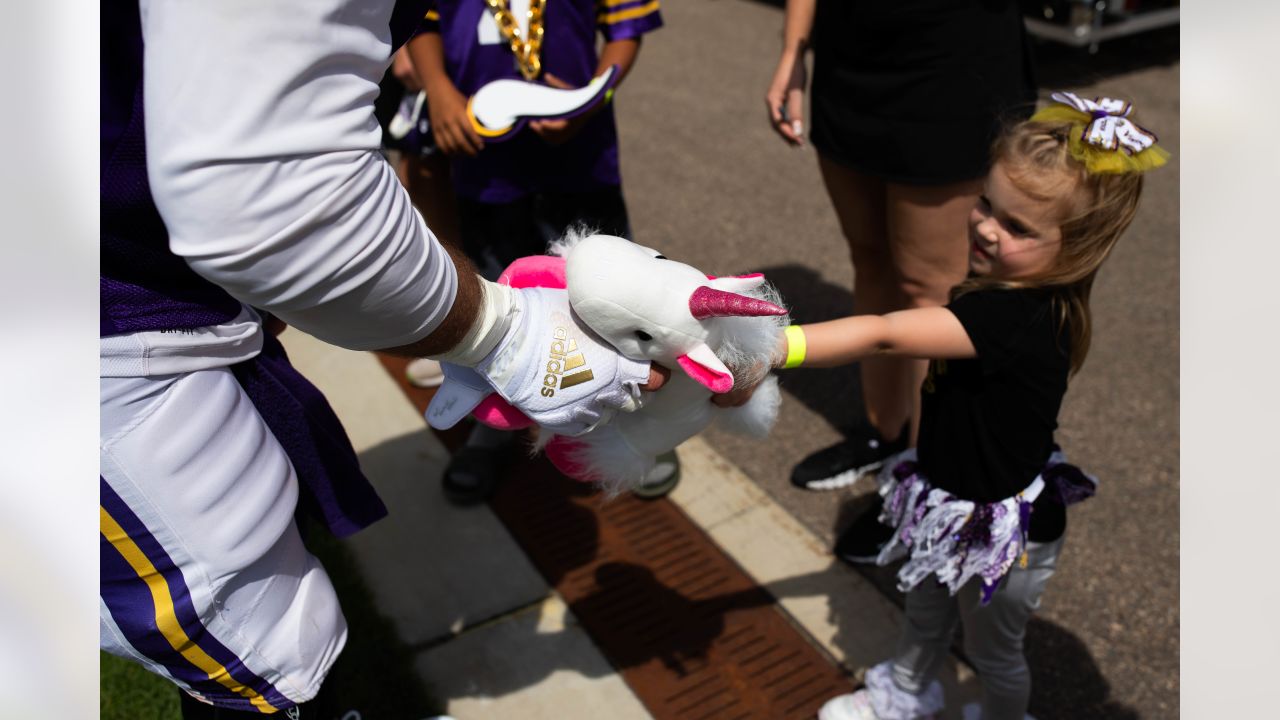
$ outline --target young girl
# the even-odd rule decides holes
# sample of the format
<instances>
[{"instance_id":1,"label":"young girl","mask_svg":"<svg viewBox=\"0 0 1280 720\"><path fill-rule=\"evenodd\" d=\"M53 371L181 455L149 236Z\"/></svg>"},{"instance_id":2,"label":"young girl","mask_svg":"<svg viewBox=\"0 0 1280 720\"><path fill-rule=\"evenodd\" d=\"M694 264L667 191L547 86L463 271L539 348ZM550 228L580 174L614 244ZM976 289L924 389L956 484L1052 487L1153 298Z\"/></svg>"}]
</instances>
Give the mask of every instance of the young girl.
<instances>
[{"instance_id":1,"label":"young girl","mask_svg":"<svg viewBox=\"0 0 1280 720\"><path fill-rule=\"evenodd\" d=\"M983 684L981 718L1023 720L1030 696L1030 675L1021 649L1026 625L1057 562L1066 522L1065 505L1092 495L1094 481L1064 463L1052 440L1069 376L1081 368L1090 343L1089 294L1099 268L1135 215L1144 171L1162 165L1168 159L1153 135L1126 119L1131 109L1124 101L1081 99L1070 93L1054 93L1054 104L998 138L984 192L969 217L970 277L952 291L949 305L788 327L786 366L832 367L882 353L931 360L923 388L919 447L886 464L881 491L886 501L881 521L895 529L878 562L908 557L897 577L906 594L906 619L894 657L870 669L861 691L832 699L821 709L819 720L904 720L932 716L944 707L941 686L933 677L947 652L957 619L964 624L965 649Z\"/></svg>"}]
</instances>

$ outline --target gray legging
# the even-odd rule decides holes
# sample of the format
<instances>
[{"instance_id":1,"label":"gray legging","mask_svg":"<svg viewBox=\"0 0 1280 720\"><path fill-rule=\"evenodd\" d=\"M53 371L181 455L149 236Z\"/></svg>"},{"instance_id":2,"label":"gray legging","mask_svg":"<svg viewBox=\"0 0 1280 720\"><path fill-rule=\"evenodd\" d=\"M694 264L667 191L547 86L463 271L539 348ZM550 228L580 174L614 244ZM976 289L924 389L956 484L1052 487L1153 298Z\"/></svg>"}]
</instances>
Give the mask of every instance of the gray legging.
<instances>
[{"instance_id":1,"label":"gray legging","mask_svg":"<svg viewBox=\"0 0 1280 720\"><path fill-rule=\"evenodd\" d=\"M1064 538L1048 543L1028 543L1028 567L1014 566L987 606L980 606L980 585L976 579L969 582L953 598L944 586L928 578L906 595L905 620L893 661L892 678L898 688L913 694L922 692L935 675L948 650L957 620L963 622L965 652L975 668L983 687L981 720L1024 720L1031 689L1030 673L1023 653L1023 642L1028 621L1036 609L1049 578L1054 574Z\"/></svg>"}]
</instances>

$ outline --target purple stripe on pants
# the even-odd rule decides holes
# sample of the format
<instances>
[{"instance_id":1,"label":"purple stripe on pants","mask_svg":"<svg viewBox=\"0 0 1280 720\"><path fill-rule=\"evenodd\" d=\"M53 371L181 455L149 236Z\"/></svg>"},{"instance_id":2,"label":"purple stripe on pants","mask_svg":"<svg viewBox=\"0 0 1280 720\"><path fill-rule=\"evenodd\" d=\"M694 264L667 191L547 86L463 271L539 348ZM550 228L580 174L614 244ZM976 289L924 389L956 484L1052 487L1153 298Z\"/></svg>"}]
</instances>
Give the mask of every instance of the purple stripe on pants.
<instances>
[{"instance_id":1,"label":"purple stripe on pants","mask_svg":"<svg viewBox=\"0 0 1280 720\"><path fill-rule=\"evenodd\" d=\"M102 535L100 545L100 594L113 619L131 645L142 654L166 668L172 676L184 682L218 706L241 710L258 711L248 700L209 678L208 673L192 664L169 644L157 627L154 604L149 588L106 537ZM163 577L170 593L177 622L193 643L227 670L233 679L260 694L269 703L279 710L295 705L271 684L248 668L239 657L220 642L204 625L192 601L190 592L179 569L142 522L108 484L105 478L100 478L100 502L103 508L120 526Z\"/></svg>"}]
</instances>

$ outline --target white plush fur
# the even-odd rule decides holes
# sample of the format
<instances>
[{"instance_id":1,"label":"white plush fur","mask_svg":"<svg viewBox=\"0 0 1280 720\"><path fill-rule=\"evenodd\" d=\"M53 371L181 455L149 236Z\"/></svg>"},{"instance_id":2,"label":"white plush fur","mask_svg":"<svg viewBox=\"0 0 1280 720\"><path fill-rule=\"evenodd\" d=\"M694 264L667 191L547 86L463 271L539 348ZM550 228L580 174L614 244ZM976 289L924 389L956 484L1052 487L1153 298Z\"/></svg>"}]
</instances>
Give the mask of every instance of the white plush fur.
<instances>
[{"instance_id":1,"label":"white plush fur","mask_svg":"<svg viewBox=\"0 0 1280 720\"><path fill-rule=\"evenodd\" d=\"M710 402L711 393L674 366L668 386L646 398L645 404L638 412L618 414L610 423L574 440L580 444L577 460L599 479L604 490L612 496L641 484L659 456L701 431L714 420L728 431L757 436L767 435L777 416L781 398L776 378L767 376L790 316L722 317L704 319L695 330L733 374L736 386L760 383L750 402L738 408L720 408ZM592 236L589 229L578 227L549 247L549 254L562 256L569 260L575 248ZM766 283L742 293L782 305L778 291ZM607 328L592 327L598 334L621 348L635 342L629 338L612 339ZM690 273L688 266L672 261L671 274L686 279ZM629 303L626 308L641 313L656 312L655 317L663 317L663 312ZM665 260L648 269L649 275L665 273ZM665 353L652 350L649 360L680 353L673 349ZM655 277L639 277L635 282L657 286ZM670 297L671 303L688 303L688 297ZM551 439L549 433L543 433L538 448ZM659 253L649 250L649 259ZM601 293L614 286L605 284Z\"/></svg>"}]
</instances>

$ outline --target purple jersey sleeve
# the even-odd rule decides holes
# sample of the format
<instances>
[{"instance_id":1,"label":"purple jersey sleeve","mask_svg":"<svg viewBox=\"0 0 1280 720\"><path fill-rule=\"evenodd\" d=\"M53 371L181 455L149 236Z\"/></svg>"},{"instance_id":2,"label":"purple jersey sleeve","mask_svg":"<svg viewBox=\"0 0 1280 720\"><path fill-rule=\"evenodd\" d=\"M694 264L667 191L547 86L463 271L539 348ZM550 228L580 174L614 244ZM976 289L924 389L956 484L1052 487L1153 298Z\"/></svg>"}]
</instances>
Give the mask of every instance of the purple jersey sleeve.
<instances>
[{"instance_id":1,"label":"purple jersey sleeve","mask_svg":"<svg viewBox=\"0 0 1280 720\"><path fill-rule=\"evenodd\" d=\"M440 33L440 14L435 2L433 0L427 3L427 9L424 16L417 29L417 33L429 32L436 33Z\"/></svg>"},{"instance_id":2,"label":"purple jersey sleeve","mask_svg":"<svg viewBox=\"0 0 1280 720\"><path fill-rule=\"evenodd\" d=\"M597 0L598 13L597 18L598 25L606 41L614 41L635 38L660 27L663 23L659 9L659 0Z\"/></svg>"}]
</instances>

